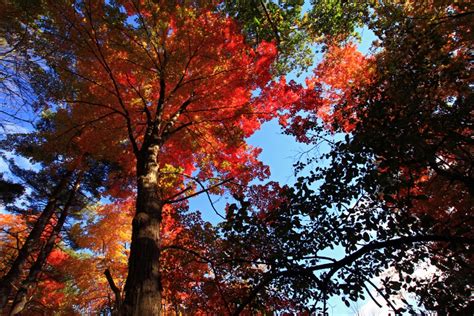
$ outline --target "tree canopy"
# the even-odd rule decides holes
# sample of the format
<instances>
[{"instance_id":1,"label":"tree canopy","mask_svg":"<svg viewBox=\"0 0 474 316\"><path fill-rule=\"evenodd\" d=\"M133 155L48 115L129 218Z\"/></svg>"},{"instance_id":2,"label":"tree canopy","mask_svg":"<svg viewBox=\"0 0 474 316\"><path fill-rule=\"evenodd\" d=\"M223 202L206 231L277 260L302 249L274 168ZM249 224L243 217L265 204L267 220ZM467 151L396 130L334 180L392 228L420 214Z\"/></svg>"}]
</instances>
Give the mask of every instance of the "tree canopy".
<instances>
[{"instance_id":1,"label":"tree canopy","mask_svg":"<svg viewBox=\"0 0 474 316\"><path fill-rule=\"evenodd\" d=\"M329 300L336 298L347 306L367 298L397 314L435 312L441 315L471 314L474 310L471 295L473 283L473 222L474 166L473 161L472 6L469 2L421 1L165 1L134 0L48 1L1 1L0 34L0 156L5 166L0 169L0 308L5 315L83 315L204 315L329 314ZM280 183L268 180L271 170L259 157L262 149L249 145L249 137L270 121L277 119L284 133L313 148L293 164L296 182ZM372 31L375 39L367 55L358 50L361 28ZM198 211L190 203L202 195L210 201ZM425 266L436 272L421 277L417 271ZM201 212L214 213L220 220L207 221ZM214 203L215 196L224 196L225 206ZM293 74L305 72L305 79Z\"/></svg>"}]
</instances>

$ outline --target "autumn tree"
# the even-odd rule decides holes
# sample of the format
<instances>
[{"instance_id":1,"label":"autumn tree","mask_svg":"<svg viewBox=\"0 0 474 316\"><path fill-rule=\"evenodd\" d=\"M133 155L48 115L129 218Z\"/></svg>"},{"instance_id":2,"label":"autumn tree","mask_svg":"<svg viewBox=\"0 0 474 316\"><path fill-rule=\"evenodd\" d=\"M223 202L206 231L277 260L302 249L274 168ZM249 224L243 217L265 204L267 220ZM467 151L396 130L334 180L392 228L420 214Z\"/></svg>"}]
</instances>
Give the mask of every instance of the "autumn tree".
<instances>
[{"instance_id":1,"label":"autumn tree","mask_svg":"<svg viewBox=\"0 0 474 316\"><path fill-rule=\"evenodd\" d=\"M37 168L41 166L38 171L32 170L25 170L17 166L12 159L9 163L11 172L27 191L16 205L7 205L6 210L13 214L17 213L19 220L25 221L24 238L18 238L17 252L11 254L10 262L4 262L5 268L0 280L1 300L1 307L5 309L9 298L13 297L12 309L11 313L15 314L22 310L27 302L26 298L34 288L49 256L55 249L66 221L71 214L77 214L89 200L96 199L102 185L104 174L108 174L109 166L91 159L83 155L72 156L71 152L59 147L44 152L40 150L45 140L43 136L48 133L47 123L45 127L38 126L37 133L9 135L1 144L1 148L24 159L29 159L29 163L35 163ZM70 148L74 148L73 144L69 143Z\"/></svg>"},{"instance_id":2,"label":"autumn tree","mask_svg":"<svg viewBox=\"0 0 474 316\"><path fill-rule=\"evenodd\" d=\"M235 315L263 305L271 292L284 293L288 304L274 308L288 312L327 312L326 299L337 295L347 304L375 290L396 313L413 307L397 307L390 298L402 289L414 293L425 308L444 313L468 313L472 308L468 299L472 278L458 277L471 269L472 248L471 217L472 145L465 136L472 134L470 117L472 92L469 81L470 66L469 43L465 36L471 32L468 20L472 12L468 4L378 2L374 5L365 2L335 3L320 1L313 7L324 6L341 18L348 13L351 20L332 20L350 26L340 28L342 39L358 23L366 22L380 39L377 53L370 57L362 56L354 44L336 45L329 43L326 54L304 86L281 79L273 84L259 96L280 110L284 104L293 104L279 118L283 126L300 141L312 144L328 141L331 146L330 153L296 164L297 170L309 169L309 174L300 178L294 188L270 193L268 200L273 202L273 196L287 196L279 203L265 203L265 189L228 207L228 219L222 226L226 241L231 244L222 259L221 274L250 281L251 286L243 289L243 296L234 296L233 309ZM418 264L427 261L442 273L420 280L414 273ZM392 267L398 275L397 279L384 278L381 286L374 284L371 279ZM335 247L344 250L345 256L332 258L326 252ZM342 9L352 6L356 15Z\"/></svg>"},{"instance_id":3,"label":"autumn tree","mask_svg":"<svg viewBox=\"0 0 474 316\"><path fill-rule=\"evenodd\" d=\"M465 292L471 282L453 282L457 275L469 270L472 239L469 212L472 201L472 123L469 117L471 101L469 40L471 8L465 3L372 1L312 1L309 11L303 15L301 1L223 1L183 1L159 3L151 1L38 1L39 13L18 17L14 24L31 30L27 47L41 58L41 66L30 73L32 83L50 77L37 100L48 128L41 141L45 153L57 153L58 170L89 173L81 157L117 167L102 174L106 183L100 193L112 203L95 208L99 217L84 224L87 214L68 230L70 245L94 253L89 258L73 251L60 256L35 297L44 300L46 291L82 306L64 280L73 282L97 308L128 315L157 315L165 312L186 313L216 312L226 314L281 312L298 313L327 312L326 299L337 294L346 302L362 297L370 285L391 305L390 296L402 286L418 294L426 308L448 311L469 310ZM311 170L291 188L272 183L247 187L251 180L268 176L268 169L257 160L259 150L246 145L245 138L278 113L286 132L309 144L330 139L331 151L321 158L297 164L296 171ZM226 220L217 227L202 222L197 214L186 214L188 199L199 194L218 194L231 193L236 202L227 206ZM270 83L271 75L309 64L307 40L325 44L326 56L303 86L282 77ZM365 23L381 39L373 57L364 57L351 42L355 28ZM431 260L444 274L428 289L411 283L416 261ZM14 300L14 311L24 308L24 294L39 277L34 263ZM125 252L122 243L130 207L132 220L128 275L122 292ZM394 266L400 280L385 280L382 289L372 283L371 278ZM49 225L52 229L42 249L51 251L60 226ZM115 304L106 301L103 288L107 282L114 293ZM37 247L48 223L26 245ZM336 246L344 255L332 259L324 254ZM64 217L43 211L54 221L59 224ZM89 282L100 274L99 289ZM451 293L443 292L442 281L447 280ZM71 304L63 304L60 310L72 313ZM62 304L48 302L48 311ZM78 267L87 264L94 268L87 271ZM312 165L325 160L329 167ZM457 189L441 196L439 190ZM440 303L427 299L431 293ZM55 176L54 167L44 170ZM38 259L49 257L39 251ZM10 234L5 244L14 242Z\"/></svg>"},{"instance_id":4,"label":"autumn tree","mask_svg":"<svg viewBox=\"0 0 474 316\"><path fill-rule=\"evenodd\" d=\"M471 270L472 246L471 221L472 195L467 184L470 179L470 145L462 135L470 132L468 114L470 91L465 80L469 62L462 54L465 48L461 37L454 55L449 40L445 51L431 49L438 39L451 33L444 31L421 38L414 34L409 38L400 24L384 41L388 46L372 57L364 57L353 44L330 47L305 86L283 80L274 83L260 96L271 103L293 103L279 120L300 141L314 145L327 140L331 146L331 152L297 163L296 170L309 172L299 178L294 188L264 190L260 189L228 208L228 219L221 227L229 245L222 258L221 273L250 281L240 296L234 296L233 311L235 315L263 306L270 295L275 292L285 297L287 304L279 305L274 300L272 306L279 311L298 313L327 312L326 300L336 295L347 305L368 295L380 306L384 303L396 312L418 311L405 301L406 306L396 306L391 297L403 289L414 294L425 308L447 313L469 312L472 308L468 299L472 279L458 276ZM424 262L429 262L441 272L426 279L417 277L415 270ZM384 277L380 286L371 280L389 269L396 271L396 278ZM427 40L427 51L411 48L412 41ZM438 191L454 185L456 190L440 195ZM344 253L333 256L327 254L335 248ZM430 154L435 154L436 165L430 164ZM437 69L437 57L446 62ZM450 163L442 167L436 166L448 158ZM440 151L431 152L424 146L432 146ZM371 292L377 292L383 301L376 299ZM274 196L285 197L275 204ZM403 55L407 63L400 63ZM453 100L446 93L456 95Z\"/></svg>"},{"instance_id":5,"label":"autumn tree","mask_svg":"<svg viewBox=\"0 0 474 316\"><path fill-rule=\"evenodd\" d=\"M386 19L394 25L379 32L385 52L378 57L377 76L371 95L363 100L369 109L360 128L360 135L353 140L353 144L364 144L379 157L379 167L385 171L392 180L385 195L386 199L394 198L423 220L432 232L445 235L460 235L471 239L473 193L472 144L468 135L472 134L472 89L469 78L471 71L470 40L465 34L472 32L469 20L472 15L472 6L465 3L451 5L440 3L407 3L404 8L397 7L393 8L394 20ZM472 249L447 250L444 245L436 244L429 247L433 264L445 274L439 278L433 277L424 290L412 289L420 293L420 298L427 308L441 312L468 312L474 307L464 299L473 280L459 276L472 267ZM385 131L374 136L368 137L368 130ZM386 138L392 140L389 144L385 143Z\"/></svg>"},{"instance_id":6,"label":"autumn tree","mask_svg":"<svg viewBox=\"0 0 474 316\"><path fill-rule=\"evenodd\" d=\"M282 119L288 131L303 142L316 143L329 139L332 150L321 158L311 159L310 163L329 161L329 168L317 166L297 183L296 204L314 210L307 214L320 224L321 212L327 213L322 206L336 208L337 217L331 211L322 218L333 218L337 243L345 247L348 258L356 259L358 253L363 255L352 262L353 266L343 266L349 262L343 259L337 262L318 266L330 269L325 278L313 281L315 287L338 269L346 270L339 277L345 284L336 279L328 285L323 282L326 293L345 294L354 300L365 282L357 275L375 275L391 265L400 275L398 281L385 280L383 294L387 298L401 288L415 293L426 308L444 312L468 312L473 306L466 300L473 279L456 277L470 270L472 251L471 217L472 199L472 144L466 136L472 134L470 113L472 92L469 81L472 61L469 54L469 41L465 35L471 32L468 20L473 11L468 4L423 3L413 2L393 3L388 1L374 8L374 15L364 17L379 39L374 57L364 57L351 45L330 47L323 62L316 68L313 77L306 80L307 87L293 83L275 84L274 90L293 100L293 105ZM413 262L428 260L442 272L441 276L412 283L414 267ZM292 274L301 276L313 270L307 266L283 272L274 272L274 277ZM393 250L377 254L376 248L383 245ZM299 230L304 237L311 231L304 226ZM270 276L261 286L273 284ZM413 242L422 243L414 249L408 246ZM426 242L443 240L449 243ZM308 165L302 162L299 167L303 168Z\"/></svg>"},{"instance_id":7,"label":"autumn tree","mask_svg":"<svg viewBox=\"0 0 474 316\"><path fill-rule=\"evenodd\" d=\"M26 239L21 241L18 252L13 261L2 276L0 283L0 288L1 308L5 307L8 298L13 289L15 283L17 283L21 278L22 273L28 262L30 256L40 248L41 241L40 240L45 231L46 228L60 203L61 197L67 189L69 182L70 173L60 173L58 183L50 189L50 190L40 191L47 201L46 205L43 210L39 211L39 215L34 222L33 228L31 230L27 235Z\"/></svg>"},{"instance_id":8,"label":"autumn tree","mask_svg":"<svg viewBox=\"0 0 474 316\"><path fill-rule=\"evenodd\" d=\"M220 13L216 13L213 5L160 6L150 2L137 1L109 2L93 1L70 4L45 1L48 12L38 23L43 31L36 43L47 41L51 50L49 55L44 56L50 67L70 88L65 91L50 90L51 108L54 112L56 132L63 140L75 137L75 142L82 152L116 163L125 171L120 175L122 183L108 192L113 196L119 196L122 188L136 190L136 211L134 215L128 277L125 288L124 314L159 314L161 309L162 273L160 262L163 210L201 192L222 193L222 185L233 191L241 191L241 186L256 177L264 177L268 171L257 159L258 151L245 144L244 139L260 126L261 122L272 117L272 111L252 98L252 90L264 86L270 77L269 68L277 52L273 44L263 41L256 50L247 46L235 23ZM51 137L51 145L59 138Z\"/></svg>"}]
</instances>

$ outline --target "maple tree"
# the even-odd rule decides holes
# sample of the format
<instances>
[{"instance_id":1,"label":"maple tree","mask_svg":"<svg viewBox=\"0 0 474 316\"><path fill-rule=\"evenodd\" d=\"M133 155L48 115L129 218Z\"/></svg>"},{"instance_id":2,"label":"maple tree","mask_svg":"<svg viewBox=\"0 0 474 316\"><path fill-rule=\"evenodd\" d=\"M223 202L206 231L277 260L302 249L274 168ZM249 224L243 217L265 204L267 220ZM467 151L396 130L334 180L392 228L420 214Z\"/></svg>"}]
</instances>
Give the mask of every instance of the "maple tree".
<instances>
[{"instance_id":1,"label":"maple tree","mask_svg":"<svg viewBox=\"0 0 474 316\"><path fill-rule=\"evenodd\" d=\"M469 311L468 292L473 280L457 276L469 273L472 260L470 210L472 203L472 123L469 117L471 100L469 42L471 9L466 3L371 1L312 1L308 12L302 14L302 1L257 1L255 6L246 1L182 1L178 2L130 1L44 1L38 1L31 15L5 16L14 25L8 45L14 44L18 30L29 29L26 47L42 60L27 73L43 117L28 142L41 144L41 151L17 142L1 146L42 164L40 173L16 170L21 179L38 178L47 183L46 189L29 184L29 210L1 216L5 234L1 234L2 306L9 302L10 313L105 313L129 315L192 314L327 313L327 299L339 295L347 305L375 289L395 312L403 311L391 303L390 295L403 288L415 293L426 308L443 312ZM311 145L330 139L331 152L296 165L296 171L309 170L309 175L302 174L293 188L274 183L248 186L253 179L264 179L270 172L258 159L259 150L244 141L266 121L277 116L286 132ZM216 226L203 221L198 213L188 212L188 199L200 194L230 194L236 201L227 205L225 219ZM304 85L273 76L309 63L308 41L323 43L325 54ZM349 39L354 37L354 28L365 24L376 33L380 41L373 56L363 56ZM416 263L428 260L444 273L436 279L412 281ZM0 184L9 190L1 200L12 203L25 186L5 180ZM383 279L381 288L370 281L390 267L396 269L399 279ZM343 256L327 257L326 252L334 247L343 251ZM80 197L102 197L101 202L84 203ZM2 0L1 5L17 13L17 5ZM66 205L74 195L74 212ZM81 177L77 193L71 187Z\"/></svg>"},{"instance_id":2,"label":"maple tree","mask_svg":"<svg viewBox=\"0 0 474 316\"><path fill-rule=\"evenodd\" d=\"M20 287L13 297L9 314L14 315L18 313L35 314L39 312L48 313L77 314L96 312L109 309L113 306L110 296L110 291L103 269L108 269L114 273L115 280L124 282L126 270L126 252L120 253L119 248L119 243L125 243L130 239L127 235L130 219L127 212L110 212L107 218L113 218L115 222L106 224L110 226L120 233L119 238L107 241L107 248L102 240L104 231L97 231L94 227L100 226L104 227L103 221L109 221L103 217L103 209L111 210L107 207L97 208L90 206L80 215L72 213L72 217L86 218L90 221L90 216L98 216L102 219L92 226L85 237L74 226L68 229L68 234L58 234L62 227L60 222L68 216L62 211L60 217L48 226L44 235L44 246L36 256L30 257L32 261L23 281L19 283ZM7 220L18 224L18 228L11 227L11 224L6 224L5 228L9 232L4 236L13 236L18 230L24 234L17 237L25 240L28 229L23 220L8 218ZM0 249L9 249L8 245L3 241ZM71 248L67 246L72 242L80 244ZM117 221L117 214L126 220ZM100 245L93 244L95 239ZM116 208L121 211L126 209ZM29 221L34 223L34 218Z\"/></svg>"},{"instance_id":3,"label":"maple tree","mask_svg":"<svg viewBox=\"0 0 474 316\"><path fill-rule=\"evenodd\" d=\"M224 183L230 190L240 190L241 186L256 177L263 177L268 171L256 158L258 151L245 144L243 138L248 136L273 114L260 103L252 102L251 91L267 82L270 77L269 68L276 54L274 44L263 42L255 50L247 46L234 23L221 14L212 12L212 7L174 6L164 7L148 2L111 3L95 1L66 7L58 3L48 3L48 19L42 20L43 37L54 50L54 54L72 54L73 59L47 59L51 66L70 88L53 97L55 103L67 102L68 109L58 109L54 116L56 135L62 135L63 141L73 138L80 150L100 159L105 159L119 164L123 171L120 176L130 188L136 185L136 212L134 217L128 277L125 287L124 313L129 314L159 314L162 286L160 260L162 215L165 205L173 205L203 191L220 192ZM111 188L110 195L120 194L120 188ZM51 138L51 146L55 146L55 139ZM207 186L202 188L196 186L203 183Z\"/></svg>"}]
</instances>

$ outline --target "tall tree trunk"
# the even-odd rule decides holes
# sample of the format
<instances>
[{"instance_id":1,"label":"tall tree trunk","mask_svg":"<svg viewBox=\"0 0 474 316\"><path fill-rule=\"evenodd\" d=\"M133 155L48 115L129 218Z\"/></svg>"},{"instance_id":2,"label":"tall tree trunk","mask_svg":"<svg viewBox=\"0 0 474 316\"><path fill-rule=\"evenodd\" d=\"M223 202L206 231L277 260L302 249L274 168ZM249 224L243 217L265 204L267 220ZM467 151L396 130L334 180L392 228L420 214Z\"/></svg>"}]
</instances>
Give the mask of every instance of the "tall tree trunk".
<instances>
[{"instance_id":1,"label":"tall tree trunk","mask_svg":"<svg viewBox=\"0 0 474 316\"><path fill-rule=\"evenodd\" d=\"M80 178L78 178L61 212L57 222L53 229L44 246L40 251L33 265L30 269L28 276L21 284L21 286L17 292L10 311L10 316L20 313L25 307L28 301L27 297L28 291L38 282L38 277L41 272L46 260L56 244L56 240L60 233L67 217L71 206L74 200L80 184Z\"/></svg>"},{"instance_id":2,"label":"tall tree trunk","mask_svg":"<svg viewBox=\"0 0 474 316\"><path fill-rule=\"evenodd\" d=\"M53 191L48 199L48 202L43 211L39 216L35 223L26 240L19 251L17 256L7 273L0 279L0 308L3 309L7 304L9 296L13 288L13 284L18 282L22 271L27 260L37 248L39 244L41 236L46 226L54 213L60 195L66 188L69 182L72 172L70 171L65 174Z\"/></svg>"},{"instance_id":3,"label":"tall tree trunk","mask_svg":"<svg viewBox=\"0 0 474 316\"><path fill-rule=\"evenodd\" d=\"M131 315L136 316L143 316L141 315L153 316L160 315L161 311L161 292L162 290L160 272L160 229L163 205L162 200L157 192L158 186L157 180L158 174L158 170L157 157L160 149L159 145L155 144L148 147L137 161L137 189L136 212L132 225L132 236L128 275L125 287L125 298L123 306L123 314L127 316Z\"/></svg>"}]
</instances>

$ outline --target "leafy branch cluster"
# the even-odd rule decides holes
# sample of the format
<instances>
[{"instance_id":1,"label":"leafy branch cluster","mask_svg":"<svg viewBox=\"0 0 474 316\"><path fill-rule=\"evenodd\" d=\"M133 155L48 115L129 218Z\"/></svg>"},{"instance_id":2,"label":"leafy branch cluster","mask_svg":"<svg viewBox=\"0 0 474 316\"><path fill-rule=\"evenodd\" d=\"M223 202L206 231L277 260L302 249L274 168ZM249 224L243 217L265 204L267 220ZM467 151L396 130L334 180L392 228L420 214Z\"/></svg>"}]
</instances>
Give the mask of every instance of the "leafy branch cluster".
<instances>
[{"instance_id":1,"label":"leafy branch cluster","mask_svg":"<svg viewBox=\"0 0 474 316\"><path fill-rule=\"evenodd\" d=\"M0 93L1 161L6 167L0 172L0 307L5 315L84 314L130 315L203 314L242 315L279 313L328 314L328 301L336 296L346 305L368 298L398 314L434 311L441 315L472 314L473 258L473 220L474 166L473 162L472 5L466 1L309 1L154 1L148 0L0 1ZM296 184L263 183L271 170L258 159L261 149L250 146L246 140L266 122L277 118L285 133L315 148L295 164ZM210 211L221 217L218 223L204 222L199 211L191 210L189 200L199 195L207 196ZM357 48L357 29L368 28L376 35L371 54L363 55ZM324 55L302 84L285 78L291 70L308 70L318 49ZM230 200L222 211L212 200L215 195L224 195ZM435 272L422 278L417 273L426 264ZM418 305L399 298L401 293L412 294ZM319 154L321 143L329 149Z\"/></svg>"}]
</instances>

